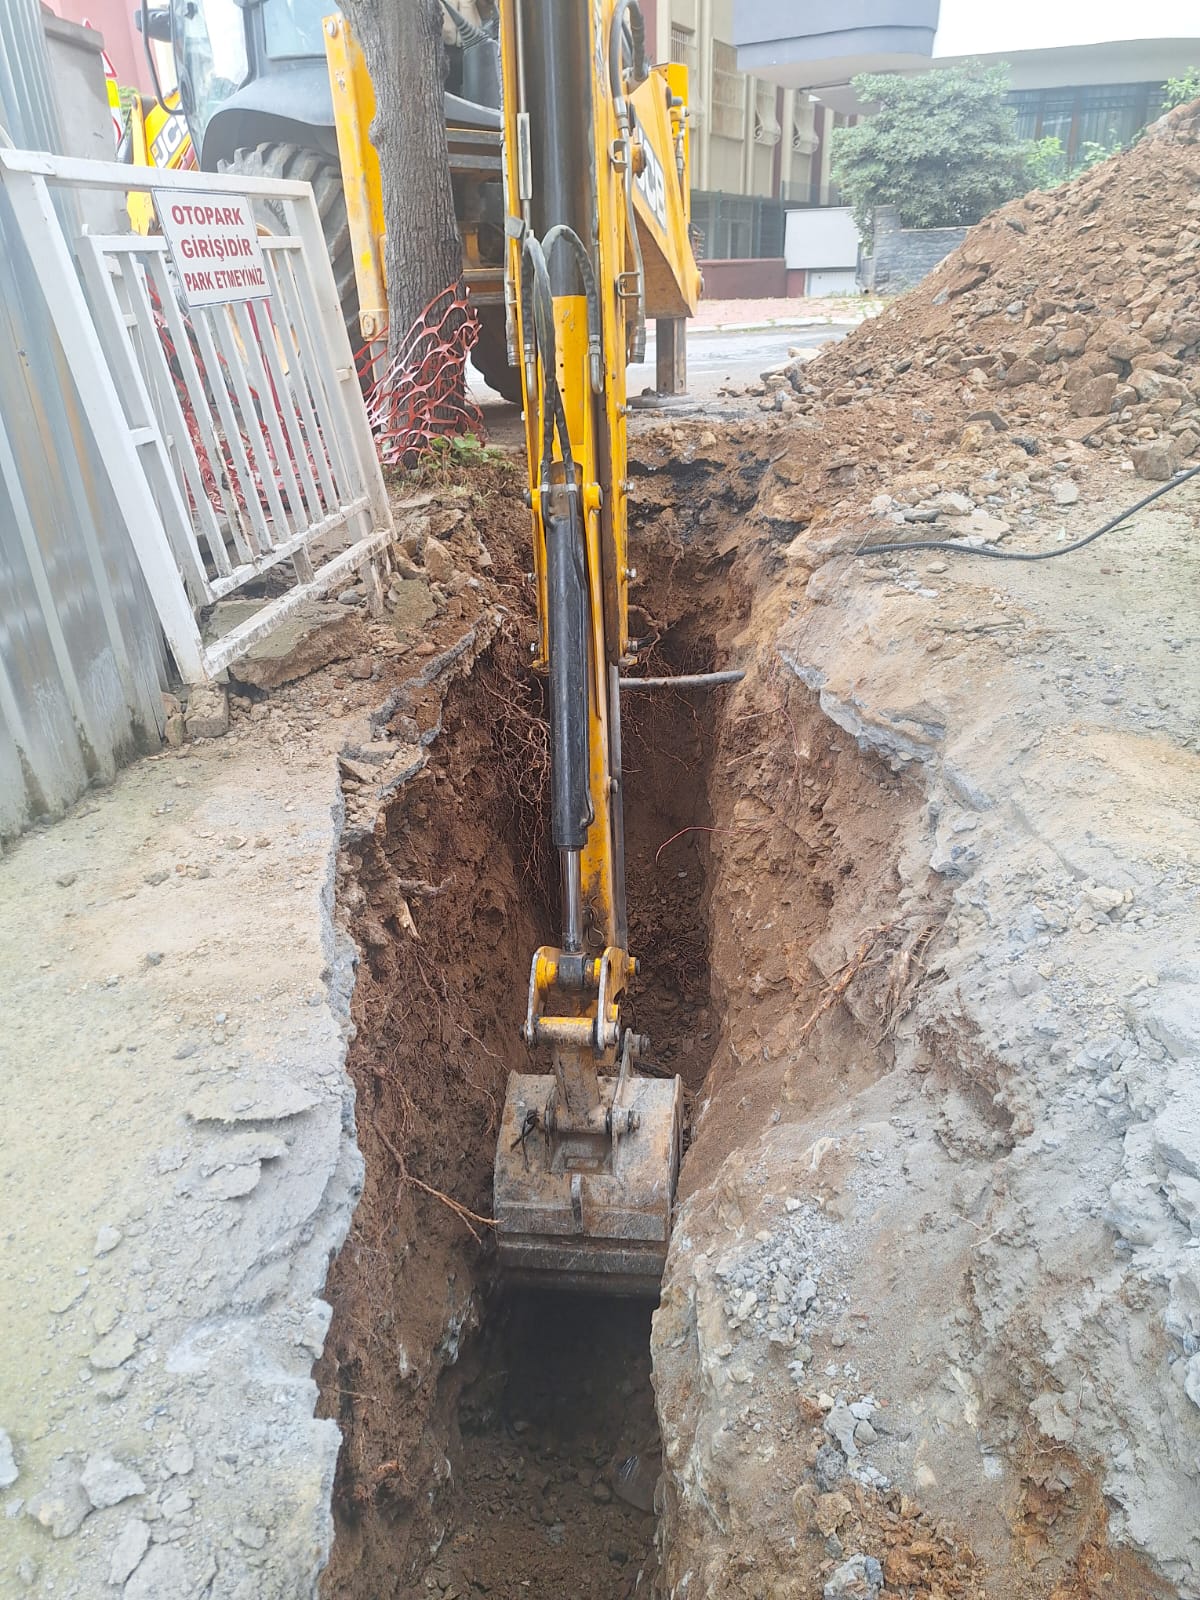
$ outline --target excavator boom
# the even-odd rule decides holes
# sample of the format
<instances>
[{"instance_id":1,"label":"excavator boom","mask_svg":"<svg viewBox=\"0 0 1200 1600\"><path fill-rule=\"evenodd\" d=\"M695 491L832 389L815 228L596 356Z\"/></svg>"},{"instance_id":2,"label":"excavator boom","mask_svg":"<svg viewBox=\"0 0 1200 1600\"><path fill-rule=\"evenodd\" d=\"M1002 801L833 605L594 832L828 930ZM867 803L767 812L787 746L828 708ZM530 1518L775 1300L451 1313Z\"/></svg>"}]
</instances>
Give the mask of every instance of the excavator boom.
<instances>
[{"instance_id":1,"label":"excavator boom","mask_svg":"<svg viewBox=\"0 0 1200 1600\"><path fill-rule=\"evenodd\" d=\"M652 69L646 61L641 13L629 0L500 0L510 306L524 393L539 626L534 665L547 675L551 749L551 818L562 879L560 943L541 947L532 958L524 1036L538 1070L510 1078L494 1169L500 1259L513 1278L618 1293L657 1293L671 1227L681 1136L681 1081L638 1073L649 1043L623 1023L622 1002L634 974L625 904L619 677L632 658L628 628L626 364L643 358L647 315L678 317L694 310L700 283L687 235L686 110L682 69Z\"/></svg>"}]
</instances>

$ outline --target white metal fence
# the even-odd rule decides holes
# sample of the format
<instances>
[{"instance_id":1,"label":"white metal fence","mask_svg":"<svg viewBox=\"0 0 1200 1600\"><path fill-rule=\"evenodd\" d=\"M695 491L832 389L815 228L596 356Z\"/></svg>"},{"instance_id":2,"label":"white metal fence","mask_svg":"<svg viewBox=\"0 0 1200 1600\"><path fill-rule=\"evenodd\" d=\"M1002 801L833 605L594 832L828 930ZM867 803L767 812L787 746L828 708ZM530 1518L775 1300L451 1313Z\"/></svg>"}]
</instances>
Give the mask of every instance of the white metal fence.
<instances>
[{"instance_id":1,"label":"white metal fence","mask_svg":"<svg viewBox=\"0 0 1200 1600\"><path fill-rule=\"evenodd\" d=\"M196 198L245 195L269 218L271 232L260 239L268 292L261 299L186 308L164 238L134 234L70 236L52 197L52 189L145 191L146 170L0 148L0 180L38 275L54 327L178 668L187 681L203 681L234 660L304 601L365 569L373 598L380 588L375 563L392 537L391 517L316 207L307 183L155 171L153 190ZM206 607L253 582L266 593L250 619L206 642L199 621Z\"/></svg>"}]
</instances>

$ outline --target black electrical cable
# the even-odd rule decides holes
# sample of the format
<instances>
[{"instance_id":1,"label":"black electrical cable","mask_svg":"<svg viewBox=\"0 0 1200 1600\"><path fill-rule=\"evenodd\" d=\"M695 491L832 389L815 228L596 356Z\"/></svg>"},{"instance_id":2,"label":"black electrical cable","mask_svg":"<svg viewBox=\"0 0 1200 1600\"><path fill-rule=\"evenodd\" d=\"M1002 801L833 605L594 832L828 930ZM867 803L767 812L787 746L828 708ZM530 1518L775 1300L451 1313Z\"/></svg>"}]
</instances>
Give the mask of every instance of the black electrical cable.
<instances>
[{"instance_id":1,"label":"black electrical cable","mask_svg":"<svg viewBox=\"0 0 1200 1600\"><path fill-rule=\"evenodd\" d=\"M889 553L941 551L966 556L982 556L995 559L1028 562L1049 560L1077 551L1117 528L1135 514L1163 496L1200 474L1200 466L1195 466L1165 483L1086 536L1069 544L1050 550L1034 552L1008 551L993 545L969 545L944 540L928 541L916 540L894 541L864 545L854 551L841 552L855 557Z\"/></svg>"}]
</instances>

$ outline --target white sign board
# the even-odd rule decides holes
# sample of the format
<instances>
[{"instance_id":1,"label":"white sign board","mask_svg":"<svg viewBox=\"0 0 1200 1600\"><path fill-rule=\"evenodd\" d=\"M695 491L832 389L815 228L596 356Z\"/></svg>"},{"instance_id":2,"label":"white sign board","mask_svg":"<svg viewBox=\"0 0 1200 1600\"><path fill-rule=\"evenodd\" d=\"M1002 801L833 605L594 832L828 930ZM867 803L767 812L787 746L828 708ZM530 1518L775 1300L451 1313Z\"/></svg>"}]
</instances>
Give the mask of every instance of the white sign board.
<instances>
[{"instance_id":1,"label":"white sign board","mask_svg":"<svg viewBox=\"0 0 1200 1600\"><path fill-rule=\"evenodd\" d=\"M268 297L271 293L250 200L242 195L207 194L191 199L173 191L156 191L154 196L160 223L188 305L193 308Z\"/></svg>"},{"instance_id":2,"label":"white sign board","mask_svg":"<svg viewBox=\"0 0 1200 1600\"><path fill-rule=\"evenodd\" d=\"M785 228L785 259L788 270L826 270L853 269L857 264L859 240L851 209L844 207L815 207L787 210Z\"/></svg>"}]
</instances>

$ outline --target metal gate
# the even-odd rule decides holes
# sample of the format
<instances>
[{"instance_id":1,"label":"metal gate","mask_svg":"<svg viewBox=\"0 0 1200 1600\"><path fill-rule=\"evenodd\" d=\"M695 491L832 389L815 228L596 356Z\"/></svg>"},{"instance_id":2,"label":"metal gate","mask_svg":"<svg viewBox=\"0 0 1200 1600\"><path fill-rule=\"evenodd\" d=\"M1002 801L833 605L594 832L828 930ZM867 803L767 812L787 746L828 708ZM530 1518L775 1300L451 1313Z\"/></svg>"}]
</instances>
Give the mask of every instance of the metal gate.
<instances>
[{"instance_id":1,"label":"metal gate","mask_svg":"<svg viewBox=\"0 0 1200 1600\"><path fill-rule=\"evenodd\" d=\"M268 292L255 300L187 308L162 236L70 234L70 208L56 209L52 189L143 191L146 170L0 148L0 178L37 273L80 400L179 670L186 681L203 681L218 672L307 600L365 568L372 600L379 602L376 562L392 538L392 521L311 187L292 181L154 172L152 189L195 197L248 196L268 216L271 231L260 238ZM268 593L250 618L206 643L197 620L204 610L253 581Z\"/></svg>"}]
</instances>

